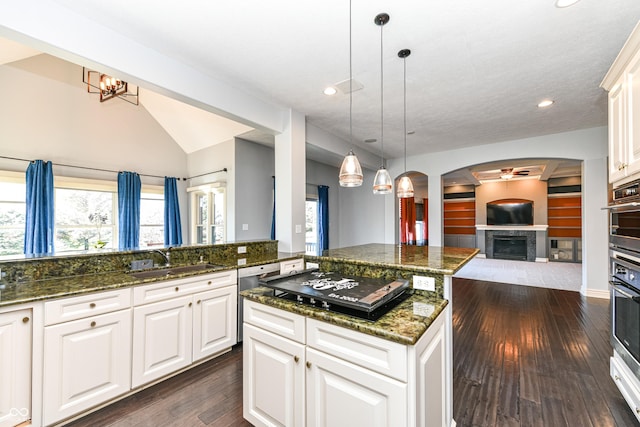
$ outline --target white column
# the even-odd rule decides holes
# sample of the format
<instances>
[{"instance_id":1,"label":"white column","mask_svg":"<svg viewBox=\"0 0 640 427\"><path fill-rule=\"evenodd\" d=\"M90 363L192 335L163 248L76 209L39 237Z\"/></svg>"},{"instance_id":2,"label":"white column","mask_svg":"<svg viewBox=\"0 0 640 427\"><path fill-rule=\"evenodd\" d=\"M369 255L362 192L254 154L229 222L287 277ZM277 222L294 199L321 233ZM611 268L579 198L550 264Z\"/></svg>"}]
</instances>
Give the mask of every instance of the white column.
<instances>
[{"instance_id":1,"label":"white column","mask_svg":"<svg viewBox=\"0 0 640 427\"><path fill-rule=\"evenodd\" d=\"M442 179L440 174L429 174L428 197L428 233L429 237L428 246L443 246L443 221L442 217L443 207L443 194L441 181Z\"/></svg>"},{"instance_id":2,"label":"white column","mask_svg":"<svg viewBox=\"0 0 640 427\"><path fill-rule=\"evenodd\" d=\"M305 250L305 184L306 180L305 137L305 116L290 109L284 121L284 131L275 137L275 172L276 194L276 238L279 242L279 251L286 252L297 252Z\"/></svg>"},{"instance_id":3,"label":"white column","mask_svg":"<svg viewBox=\"0 0 640 427\"><path fill-rule=\"evenodd\" d=\"M609 298L608 283L608 224L607 211L601 209L607 205L608 183L606 158L597 158L583 160L582 183L582 280L581 294L588 296L604 298Z\"/></svg>"}]
</instances>

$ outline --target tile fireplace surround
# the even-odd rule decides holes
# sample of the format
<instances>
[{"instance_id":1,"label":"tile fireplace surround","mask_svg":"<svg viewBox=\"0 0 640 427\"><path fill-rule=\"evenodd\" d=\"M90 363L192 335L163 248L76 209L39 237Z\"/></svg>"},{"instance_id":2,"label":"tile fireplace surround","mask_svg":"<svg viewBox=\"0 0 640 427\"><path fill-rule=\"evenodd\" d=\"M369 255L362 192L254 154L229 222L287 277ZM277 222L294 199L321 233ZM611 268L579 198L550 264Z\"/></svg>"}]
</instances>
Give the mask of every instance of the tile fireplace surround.
<instances>
[{"instance_id":1,"label":"tile fireplace surround","mask_svg":"<svg viewBox=\"0 0 640 427\"><path fill-rule=\"evenodd\" d=\"M502 226L476 225L476 240L481 254L484 254L486 258L493 258L494 248L494 237L500 237L511 236L526 237L527 255L526 260L531 262L538 261L543 262L547 261L546 246L548 225L518 226Z\"/></svg>"}]
</instances>

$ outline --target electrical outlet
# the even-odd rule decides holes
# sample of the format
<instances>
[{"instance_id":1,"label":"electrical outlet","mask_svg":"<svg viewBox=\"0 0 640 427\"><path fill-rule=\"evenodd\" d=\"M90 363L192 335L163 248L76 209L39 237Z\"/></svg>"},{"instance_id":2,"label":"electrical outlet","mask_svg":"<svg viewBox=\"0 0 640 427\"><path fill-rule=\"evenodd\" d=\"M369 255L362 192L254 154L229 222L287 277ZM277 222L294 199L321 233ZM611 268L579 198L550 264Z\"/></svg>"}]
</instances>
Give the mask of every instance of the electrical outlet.
<instances>
[{"instance_id":1,"label":"electrical outlet","mask_svg":"<svg viewBox=\"0 0 640 427\"><path fill-rule=\"evenodd\" d=\"M414 289L430 291L435 291L435 278L431 277L419 276L413 275L413 287Z\"/></svg>"},{"instance_id":2,"label":"electrical outlet","mask_svg":"<svg viewBox=\"0 0 640 427\"><path fill-rule=\"evenodd\" d=\"M433 305L419 302L414 302L413 305L413 313L416 315L425 317L429 317L434 313L435 309Z\"/></svg>"},{"instance_id":3,"label":"electrical outlet","mask_svg":"<svg viewBox=\"0 0 640 427\"><path fill-rule=\"evenodd\" d=\"M297 224L296 226L295 224L295 231L296 233L300 233L302 232L302 228L301 225Z\"/></svg>"},{"instance_id":4,"label":"electrical outlet","mask_svg":"<svg viewBox=\"0 0 640 427\"><path fill-rule=\"evenodd\" d=\"M247 250L246 246L239 246L238 248L238 252L239 254L243 254L247 252Z\"/></svg>"},{"instance_id":5,"label":"electrical outlet","mask_svg":"<svg viewBox=\"0 0 640 427\"><path fill-rule=\"evenodd\" d=\"M237 260L237 265L239 266L246 265L247 261L246 258L242 258Z\"/></svg>"},{"instance_id":6,"label":"electrical outlet","mask_svg":"<svg viewBox=\"0 0 640 427\"><path fill-rule=\"evenodd\" d=\"M247 224L242 224L242 230L245 231L249 230L249 225Z\"/></svg>"}]
</instances>

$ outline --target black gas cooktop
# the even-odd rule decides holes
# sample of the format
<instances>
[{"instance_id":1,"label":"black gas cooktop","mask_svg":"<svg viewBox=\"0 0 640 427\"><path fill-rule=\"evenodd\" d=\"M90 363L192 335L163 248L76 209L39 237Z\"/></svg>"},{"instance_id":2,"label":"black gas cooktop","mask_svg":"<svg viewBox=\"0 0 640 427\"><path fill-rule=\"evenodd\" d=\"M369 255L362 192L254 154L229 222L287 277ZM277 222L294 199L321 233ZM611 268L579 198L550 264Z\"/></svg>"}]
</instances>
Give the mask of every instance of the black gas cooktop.
<instances>
[{"instance_id":1,"label":"black gas cooktop","mask_svg":"<svg viewBox=\"0 0 640 427\"><path fill-rule=\"evenodd\" d=\"M324 309L343 313L370 320L376 320L409 296L406 291L409 287L408 281L404 279L390 280L359 277L346 277L342 274L331 272L322 272L316 269L302 271L300 274L275 276L258 281L261 285L273 288L276 296L296 301L302 304L312 305Z\"/></svg>"}]
</instances>

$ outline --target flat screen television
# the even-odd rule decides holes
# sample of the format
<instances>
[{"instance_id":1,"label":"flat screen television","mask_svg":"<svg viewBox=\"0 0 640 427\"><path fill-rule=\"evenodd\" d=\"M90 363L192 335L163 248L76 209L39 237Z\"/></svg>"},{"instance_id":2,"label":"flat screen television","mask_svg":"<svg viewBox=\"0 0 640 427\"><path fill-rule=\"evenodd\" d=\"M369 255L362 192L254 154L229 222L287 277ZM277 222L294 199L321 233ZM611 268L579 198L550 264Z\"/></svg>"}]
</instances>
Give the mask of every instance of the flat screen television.
<instances>
[{"instance_id":1,"label":"flat screen television","mask_svg":"<svg viewBox=\"0 0 640 427\"><path fill-rule=\"evenodd\" d=\"M487 204L487 225L533 225L533 202L519 202L516 203Z\"/></svg>"}]
</instances>

